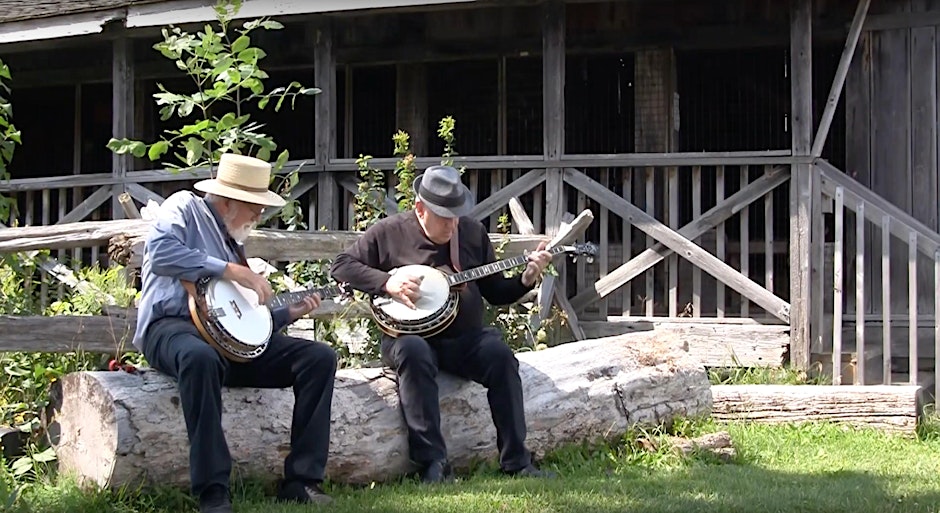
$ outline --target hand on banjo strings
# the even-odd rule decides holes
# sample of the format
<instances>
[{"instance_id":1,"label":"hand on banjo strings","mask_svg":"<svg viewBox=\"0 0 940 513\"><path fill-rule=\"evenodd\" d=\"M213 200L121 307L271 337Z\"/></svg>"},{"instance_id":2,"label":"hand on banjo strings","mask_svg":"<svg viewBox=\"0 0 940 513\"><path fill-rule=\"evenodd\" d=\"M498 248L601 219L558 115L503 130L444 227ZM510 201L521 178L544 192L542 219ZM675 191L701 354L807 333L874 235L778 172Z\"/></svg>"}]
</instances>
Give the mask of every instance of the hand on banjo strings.
<instances>
[{"instance_id":1,"label":"hand on banjo strings","mask_svg":"<svg viewBox=\"0 0 940 513\"><path fill-rule=\"evenodd\" d=\"M386 292L392 297L400 299L408 308L416 309L415 302L421 298L420 287L423 277L405 274L396 274L391 275L385 285Z\"/></svg>"},{"instance_id":2,"label":"hand on banjo strings","mask_svg":"<svg viewBox=\"0 0 940 513\"><path fill-rule=\"evenodd\" d=\"M552 256L550 252L545 250L547 242L543 240L536 249L536 250L528 255L529 260L521 278L523 285L528 286L532 286L551 260Z\"/></svg>"},{"instance_id":3,"label":"hand on banjo strings","mask_svg":"<svg viewBox=\"0 0 940 513\"><path fill-rule=\"evenodd\" d=\"M266 278L256 273L249 268L238 264L228 263L223 274L223 278L228 279L244 287L254 291L258 296L259 304L266 304L273 296L273 290L270 284Z\"/></svg>"},{"instance_id":4,"label":"hand on banjo strings","mask_svg":"<svg viewBox=\"0 0 940 513\"><path fill-rule=\"evenodd\" d=\"M288 307L289 314L292 321L301 318L319 307L321 303L321 299L318 294L314 294L301 301L293 304Z\"/></svg>"}]
</instances>

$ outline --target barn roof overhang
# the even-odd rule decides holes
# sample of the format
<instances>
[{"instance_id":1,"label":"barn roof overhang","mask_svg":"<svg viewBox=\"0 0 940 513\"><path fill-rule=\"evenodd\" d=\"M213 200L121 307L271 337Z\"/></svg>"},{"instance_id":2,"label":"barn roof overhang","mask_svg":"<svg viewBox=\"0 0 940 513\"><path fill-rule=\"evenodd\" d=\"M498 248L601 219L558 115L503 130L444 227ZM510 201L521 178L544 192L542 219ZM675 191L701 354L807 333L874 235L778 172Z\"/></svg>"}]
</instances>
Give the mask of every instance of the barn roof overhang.
<instances>
[{"instance_id":1,"label":"barn roof overhang","mask_svg":"<svg viewBox=\"0 0 940 513\"><path fill-rule=\"evenodd\" d=\"M29 7L22 0L10 1L0 0L0 40L0 44L25 42L103 33L106 25L115 24L130 29L204 22L215 20L214 0L167 0L163 1L105 0L78 2L71 0L44 2ZM334 13L362 10L478 3L482 0L243 0L237 19L247 19L270 16L283 16Z\"/></svg>"}]
</instances>

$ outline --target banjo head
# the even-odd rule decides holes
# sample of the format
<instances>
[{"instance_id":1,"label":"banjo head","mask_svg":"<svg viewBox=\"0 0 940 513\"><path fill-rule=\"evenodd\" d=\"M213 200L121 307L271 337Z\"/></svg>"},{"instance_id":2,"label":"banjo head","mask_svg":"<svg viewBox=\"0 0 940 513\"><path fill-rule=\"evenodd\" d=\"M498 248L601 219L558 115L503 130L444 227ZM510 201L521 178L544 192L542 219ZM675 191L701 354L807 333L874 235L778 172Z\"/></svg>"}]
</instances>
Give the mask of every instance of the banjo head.
<instances>
[{"instance_id":1,"label":"banjo head","mask_svg":"<svg viewBox=\"0 0 940 513\"><path fill-rule=\"evenodd\" d=\"M423 319L434 314L447 302L450 292L446 277L442 272L429 266L419 265L410 265L397 268L394 272L414 275L423 277L420 288L421 297L415 304L416 308L413 310L398 299L383 297L377 307L390 316L401 321L413 321Z\"/></svg>"},{"instance_id":2,"label":"banjo head","mask_svg":"<svg viewBox=\"0 0 940 513\"><path fill-rule=\"evenodd\" d=\"M270 311L266 306L258 304L257 294L253 291L228 280L212 280L206 287L205 296L206 304L210 313L210 317L229 334L245 345L256 347L262 346L268 341L273 329L273 323Z\"/></svg>"}]
</instances>

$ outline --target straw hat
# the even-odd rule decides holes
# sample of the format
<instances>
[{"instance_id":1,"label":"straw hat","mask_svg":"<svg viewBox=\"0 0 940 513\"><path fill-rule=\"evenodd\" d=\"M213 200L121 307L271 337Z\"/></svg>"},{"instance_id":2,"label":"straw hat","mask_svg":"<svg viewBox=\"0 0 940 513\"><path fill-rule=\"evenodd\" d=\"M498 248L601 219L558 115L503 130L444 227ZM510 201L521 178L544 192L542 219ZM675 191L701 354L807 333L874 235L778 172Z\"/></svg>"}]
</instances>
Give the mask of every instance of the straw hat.
<instances>
[{"instance_id":1,"label":"straw hat","mask_svg":"<svg viewBox=\"0 0 940 513\"><path fill-rule=\"evenodd\" d=\"M439 216L447 218L460 217L469 214L475 203L472 193L461 181L460 173L454 168L450 166L431 166L421 175L414 179L413 186L418 198L433 212Z\"/></svg>"},{"instance_id":2,"label":"straw hat","mask_svg":"<svg viewBox=\"0 0 940 513\"><path fill-rule=\"evenodd\" d=\"M200 181L193 185L195 189L204 192L249 203L277 207L284 206L286 202L282 197L268 189L271 176L271 165L267 162L253 157L229 153L225 153L221 156L218 166L217 178Z\"/></svg>"}]
</instances>

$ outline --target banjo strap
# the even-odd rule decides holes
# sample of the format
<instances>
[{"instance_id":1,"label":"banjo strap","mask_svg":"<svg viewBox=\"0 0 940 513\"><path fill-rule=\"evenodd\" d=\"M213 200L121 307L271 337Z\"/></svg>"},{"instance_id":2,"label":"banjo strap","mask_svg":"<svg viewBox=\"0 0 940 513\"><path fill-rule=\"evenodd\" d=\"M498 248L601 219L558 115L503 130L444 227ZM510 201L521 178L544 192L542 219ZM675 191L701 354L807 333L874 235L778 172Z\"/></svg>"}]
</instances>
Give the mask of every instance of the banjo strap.
<instances>
[{"instance_id":1,"label":"banjo strap","mask_svg":"<svg viewBox=\"0 0 940 513\"><path fill-rule=\"evenodd\" d=\"M462 270L460 265L459 256L459 234L456 226L450 241L450 253L451 263L454 270L459 273ZM467 285L465 283L458 286L456 290L463 290Z\"/></svg>"}]
</instances>

